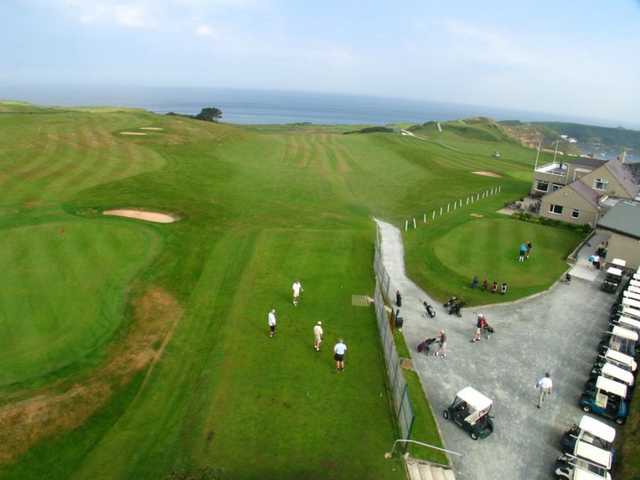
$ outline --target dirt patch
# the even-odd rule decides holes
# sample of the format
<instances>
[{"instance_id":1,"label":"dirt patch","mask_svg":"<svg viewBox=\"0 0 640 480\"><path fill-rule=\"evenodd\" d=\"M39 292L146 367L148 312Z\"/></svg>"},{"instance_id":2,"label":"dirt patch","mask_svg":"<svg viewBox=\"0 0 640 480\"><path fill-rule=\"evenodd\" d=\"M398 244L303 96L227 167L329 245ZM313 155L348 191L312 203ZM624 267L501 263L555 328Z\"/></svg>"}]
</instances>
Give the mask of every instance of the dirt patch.
<instances>
[{"instance_id":1,"label":"dirt patch","mask_svg":"<svg viewBox=\"0 0 640 480\"><path fill-rule=\"evenodd\" d=\"M162 354L182 314L182 309L172 295L158 287L154 287L134 301L134 320L123 340L111 346L108 351L107 360L89 375L70 384L56 383L36 392L27 392L31 397L3 405L0 409L0 464L10 463L38 442L48 437L77 428L108 401L115 387L123 386L130 382L134 375L145 368L150 367L140 390L143 389L151 370Z\"/></svg>"},{"instance_id":2,"label":"dirt patch","mask_svg":"<svg viewBox=\"0 0 640 480\"><path fill-rule=\"evenodd\" d=\"M121 135L130 136L143 136L147 135L147 133L141 132L133 132L126 131L118 133Z\"/></svg>"},{"instance_id":3,"label":"dirt patch","mask_svg":"<svg viewBox=\"0 0 640 480\"><path fill-rule=\"evenodd\" d=\"M475 172L471 172L476 175L490 177L497 178L501 178L502 176L496 173L488 171L473 171Z\"/></svg>"},{"instance_id":4,"label":"dirt patch","mask_svg":"<svg viewBox=\"0 0 640 480\"><path fill-rule=\"evenodd\" d=\"M165 129L158 127L140 127L141 130L157 131L161 131Z\"/></svg>"},{"instance_id":5,"label":"dirt patch","mask_svg":"<svg viewBox=\"0 0 640 480\"><path fill-rule=\"evenodd\" d=\"M483 218L484 216L485 215L475 213L471 213L470 216L476 218Z\"/></svg>"},{"instance_id":6,"label":"dirt patch","mask_svg":"<svg viewBox=\"0 0 640 480\"><path fill-rule=\"evenodd\" d=\"M132 209L115 209L103 211L103 215L113 216L117 216L147 221L157 223L163 223L163 224L176 222L179 219L171 214Z\"/></svg>"}]
</instances>

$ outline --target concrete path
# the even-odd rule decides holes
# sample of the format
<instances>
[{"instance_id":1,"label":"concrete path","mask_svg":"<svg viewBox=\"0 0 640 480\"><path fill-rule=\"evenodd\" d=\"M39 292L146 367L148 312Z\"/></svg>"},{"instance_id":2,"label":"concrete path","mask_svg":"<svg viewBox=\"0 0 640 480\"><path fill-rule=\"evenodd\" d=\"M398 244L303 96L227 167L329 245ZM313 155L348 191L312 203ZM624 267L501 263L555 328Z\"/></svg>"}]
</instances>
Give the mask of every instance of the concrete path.
<instances>
[{"instance_id":1,"label":"concrete path","mask_svg":"<svg viewBox=\"0 0 640 480\"><path fill-rule=\"evenodd\" d=\"M604 270L596 270L591 263L587 260L590 256L595 254L595 251L603 240L608 240L611 234L596 233L579 251L577 255L576 263L569 272L572 277L579 278L593 282L597 280L599 284L604 278Z\"/></svg>"},{"instance_id":2,"label":"concrete path","mask_svg":"<svg viewBox=\"0 0 640 480\"><path fill-rule=\"evenodd\" d=\"M399 288L403 296L401 313L405 320L404 335L412 354L414 368L418 371L442 431L447 448L463 453L463 457L452 457L457 477L463 479L491 480L496 479L533 480L550 478L561 435L566 428L582 416L577 402L596 354L596 346L607 325L608 311L612 298L598 289L597 284L576 279L569 284L559 284L547 293L514 304L491 307L481 309L497 332L490 339L475 343L469 343L475 328L475 309L464 309L462 318L448 315L405 275L401 235L397 228L379 221L382 239L382 257L392 281L391 289ZM475 441L451 422L443 419L440 413L453 399L456 392L467 385L473 386L494 400L493 412L496 432L487 439ZM449 356L445 361L417 353L416 346L422 339L436 335L441 328L448 334ZM539 411L536 407L536 382L546 371L550 371L555 386L553 396ZM436 306L436 319L426 319L421 303L425 299Z\"/></svg>"}]
</instances>

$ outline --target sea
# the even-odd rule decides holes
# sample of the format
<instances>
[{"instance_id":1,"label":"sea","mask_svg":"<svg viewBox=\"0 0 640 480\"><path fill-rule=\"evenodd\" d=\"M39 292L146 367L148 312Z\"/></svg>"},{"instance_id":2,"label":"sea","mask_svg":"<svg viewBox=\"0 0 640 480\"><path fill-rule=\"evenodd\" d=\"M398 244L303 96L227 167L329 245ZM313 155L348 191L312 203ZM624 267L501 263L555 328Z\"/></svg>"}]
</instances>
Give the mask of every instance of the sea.
<instances>
[{"instance_id":1,"label":"sea","mask_svg":"<svg viewBox=\"0 0 640 480\"><path fill-rule=\"evenodd\" d=\"M224 122L243 124L284 124L301 123L324 124L375 125L405 123L412 124L435 120L442 121L482 116L500 120L543 121L569 121L607 126L618 126L613 123L600 120L580 118L494 107L398 98L294 91L256 90L225 88L184 88L107 86L101 87L75 86L24 86L0 87L0 99L22 100L41 105L72 106L113 106L136 107L163 114L170 112L185 114L197 114L203 107L214 106L222 110Z\"/></svg>"}]
</instances>

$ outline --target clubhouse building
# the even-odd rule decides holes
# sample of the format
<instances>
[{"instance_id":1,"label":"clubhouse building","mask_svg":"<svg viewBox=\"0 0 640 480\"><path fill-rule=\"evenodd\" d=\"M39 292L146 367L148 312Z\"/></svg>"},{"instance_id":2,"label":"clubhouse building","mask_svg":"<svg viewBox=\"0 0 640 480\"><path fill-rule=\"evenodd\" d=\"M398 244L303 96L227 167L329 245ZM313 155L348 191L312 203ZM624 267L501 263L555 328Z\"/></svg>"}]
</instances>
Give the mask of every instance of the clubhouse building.
<instances>
[{"instance_id":1,"label":"clubhouse building","mask_svg":"<svg viewBox=\"0 0 640 480\"><path fill-rule=\"evenodd\" d=\"M576 224L588 224L595 228L608 210L624 200L640 200L638 187L629 168L619 160L606 161L588 158L580 158L570 163L554 163L543 165L535 169L531 195L535 197L542 197L539 214L544 217Z\"/></svg>"}]
</instances>

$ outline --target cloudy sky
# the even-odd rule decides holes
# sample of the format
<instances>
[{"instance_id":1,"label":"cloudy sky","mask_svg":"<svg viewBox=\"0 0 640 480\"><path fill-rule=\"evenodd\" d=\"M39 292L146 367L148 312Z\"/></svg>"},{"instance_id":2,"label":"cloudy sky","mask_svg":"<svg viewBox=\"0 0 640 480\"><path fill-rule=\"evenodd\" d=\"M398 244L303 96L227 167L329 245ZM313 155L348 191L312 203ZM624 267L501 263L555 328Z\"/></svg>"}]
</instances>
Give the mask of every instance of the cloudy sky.
<instances>
[{"instance_id":1,"label":"cloudy sky","mask_svg":"<svg viewBox=\"0 0 640 480\"><path fill-rule=\"evenodd\" d=\"M19 85L105 85L229 87L351 93L475 104L637 123L640 116L640 0L496 1L391 1L167 0L1 0L0 11L3 27L0 37L0 97L3 87Z\"/></svg>"}]
</instances>

